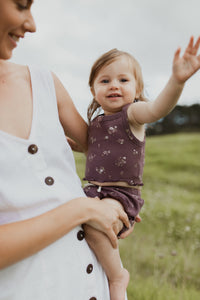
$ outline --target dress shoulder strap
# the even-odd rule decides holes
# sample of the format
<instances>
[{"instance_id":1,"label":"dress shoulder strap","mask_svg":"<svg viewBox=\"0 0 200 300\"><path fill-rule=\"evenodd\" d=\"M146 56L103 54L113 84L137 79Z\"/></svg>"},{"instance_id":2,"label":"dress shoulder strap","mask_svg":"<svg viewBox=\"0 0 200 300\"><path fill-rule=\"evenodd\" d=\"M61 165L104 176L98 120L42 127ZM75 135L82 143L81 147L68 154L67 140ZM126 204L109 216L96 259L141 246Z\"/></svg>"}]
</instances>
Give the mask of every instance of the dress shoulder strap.
<instances>
[{"instance_id":1,"label":"dress shoulder strap","mask_svg":"<svg viewBox=\"0 0 200 300\"><path fill-rule=\"evenodd\" d=\"M40 103L42 102L48 105L53 104L57 111L57 106L56 93L52 74L49 70L35 66L29 66L29 68L31 79L32 88L33 98L38 100Z\"/></svg>"}]
</instances>

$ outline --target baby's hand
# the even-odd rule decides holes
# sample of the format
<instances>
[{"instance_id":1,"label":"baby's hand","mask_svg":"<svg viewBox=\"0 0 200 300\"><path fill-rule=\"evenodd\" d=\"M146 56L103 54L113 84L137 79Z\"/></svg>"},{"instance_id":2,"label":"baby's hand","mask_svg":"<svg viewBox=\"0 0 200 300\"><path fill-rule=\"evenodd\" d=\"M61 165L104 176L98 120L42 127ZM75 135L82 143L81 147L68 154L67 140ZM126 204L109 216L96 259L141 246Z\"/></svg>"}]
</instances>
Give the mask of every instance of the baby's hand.
<instances>
[{"instance_id":1,"label":"baby's hand","mask_svg":"<svg viewBox=\"0 0 200 300\"><path fill-rule=\"evenodd\" d=\"M200 55L197 55L199 49L200 43L200 36L197 40L195 44L194 43L194 37L191 37L188 45L182 57L180 57L180 53L181 49L179 47L175 53L173 63L173 75L175 79L179 83L183 83L188 79L197 71L200 69Z\"/></svg>"}]
</instances>

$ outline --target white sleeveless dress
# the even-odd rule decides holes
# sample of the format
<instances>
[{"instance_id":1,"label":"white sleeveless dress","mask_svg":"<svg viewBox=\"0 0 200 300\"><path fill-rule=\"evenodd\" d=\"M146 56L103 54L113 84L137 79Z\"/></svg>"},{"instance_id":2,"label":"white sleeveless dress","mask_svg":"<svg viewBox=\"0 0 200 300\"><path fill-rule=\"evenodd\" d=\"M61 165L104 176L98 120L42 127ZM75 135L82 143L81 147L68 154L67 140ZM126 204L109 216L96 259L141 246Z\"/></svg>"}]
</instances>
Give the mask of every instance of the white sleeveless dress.
<instances>
[{"instance_id":1,"label":"white sleeveless dress","mask_svg":"<svg viewBox=\"0 0 200 300\"><path fill-rule=\"evenodd\" d=\"M84 196L79 178L76 173L72 151L67 143L63 129L59 121L56 97L52 75L49 71L29 66L31 77L33 97L33 115L31 132L28 140L22 139L0 131L0 225L27 219L41 214L77 197ZM109 300L109 290L106 276L86 242L81 227L77 227L68 234L36 254L0 271L0 300Z\"/></svg>"}]
</instances>

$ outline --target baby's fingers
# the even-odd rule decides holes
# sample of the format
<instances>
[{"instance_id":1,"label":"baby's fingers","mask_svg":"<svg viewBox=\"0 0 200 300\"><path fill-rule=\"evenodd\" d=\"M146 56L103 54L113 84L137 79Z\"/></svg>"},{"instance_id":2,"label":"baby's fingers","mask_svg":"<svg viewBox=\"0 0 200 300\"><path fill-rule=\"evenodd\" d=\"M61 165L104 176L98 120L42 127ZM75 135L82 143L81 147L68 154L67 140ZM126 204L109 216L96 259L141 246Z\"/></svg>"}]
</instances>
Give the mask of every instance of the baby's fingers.
<instances>
[{"instance_id":1,"label":"baby's fingers","mask_svg":"<svg viewBox=\"0 0 200 300\"><path fill-rule=\"evenodd\" d=\"M181 48L179 47L176 51L174 55L174 58L173 63L174 63L178 60L180 56Z\"/></svg>"},{"instance_id":2,"label":"baby's fingers","mask_svg":"<svg viewBox=\"0 0 200 300\"><path fill-rule=\"evenodd\" d=\"M187 47L186 50L187 51L191 52L193 48L194 38L195 37L191 36Z\"/></svg>"},{"instance_id":3,"label":"baby's fingers","mask_svg":"<svg viewBox=\"0 0 200 300\"><path fill-rule=\"evenodd\" d=\"M194 46L194 51L193 49L194 52L192 53L196 55L199 49L200 45L200 35L196 42Z\"/></svg>"},{"instance_id":4,"label":"baby's fingers","mask_svg":"<svg viewBox=\"0 0 200 300\"><path fill-rule=\"evenodd\" d=\"M140 222L142 221L141 216L140 218L139 213L135 218L135 222L139 223Z\"/></svg>"},{"instance_id":5,"label":"baby's fingers","mask_svg":"<svg viewBox=\"0 0 200 300\"><path fill-rule=\"evenodd\" d=\"M185 53L188 53L192 55L196 55L198 51L200 44L200 37L198 38L195 44L194 43L194 38L193 35L190 39L189 43L186 49Z\"/></svg>"}]
</instances>

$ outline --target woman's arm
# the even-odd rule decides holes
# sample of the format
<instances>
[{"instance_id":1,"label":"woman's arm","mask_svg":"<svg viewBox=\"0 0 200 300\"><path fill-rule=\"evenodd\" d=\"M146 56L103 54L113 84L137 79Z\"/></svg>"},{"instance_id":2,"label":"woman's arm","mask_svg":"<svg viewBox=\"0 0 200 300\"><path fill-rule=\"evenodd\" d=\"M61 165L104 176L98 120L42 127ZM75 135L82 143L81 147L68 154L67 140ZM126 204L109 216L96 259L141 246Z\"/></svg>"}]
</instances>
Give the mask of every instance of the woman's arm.
<instances>
[{"instance_id":1,"label":"woman's arm","mask_svg":"<svg viewBox=\"0 0 200 300\"><path fill-rule=\"evenodd\" d=\"M154 122L167 115L175 106L180 96L184 86L184 83L196 72L200 69L200 55L197 55L198 50L200 45L200 36L197 41L193 46L194 40L192 36L188 45L182 57L180 57L180 47L175 53L173 63L173 69L172 74L167 84L157 98L152 102L138 102L130 105L128 111L128 115L130 123L142 125L142 124Z\"/></svg>"},{"instance_id":2,"label":"woman's arm","mask_svg":"<svg viewBox=\"0 0 200 300\"><path fill-rule=\"evenodd\" d=\"M55 87L58 106L58 109L60 121L64 129L66 136L70 137L72 139L80 145L84 152L87 150L87 134L88 126L77 110L70 96L66 90L61 82L55 74L52 74L54 79L54 83Z\"/></svg>"},{"instance_id":3,"label":"woman's arm","mask_svg":"<svg viewBox=\"0 0 200 300\"><path fill-rule=\"evenodd\" d=\"M82 152L80 153L84 152L85 154L87 153L83 151L85 150L79 145L81 144L79 144L70 138L68 137L66 137L66 138L68 142L68 143L73 151L78 152Z\"/></svg>"},{"instance_id":4,"label":"woman's arm","mask_svg":"<svg viewBox=\"0 0 200 300\"><path fill-rule=\"evenodd\" d=\"M119 218L127 227L129 224L128 218L123 210L109 205L94 198L81 197L72 200L54 209L36 217L26 220L0 226L0 269L4 268L21 260L32 255L41 250L65 235L75 227L84 223L91 222L92 226L105 233L112 243L113 247L117 247L117 238L115 230L116 224Z\"/></svg>"}]
</instances>

